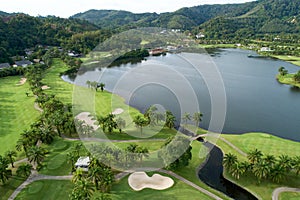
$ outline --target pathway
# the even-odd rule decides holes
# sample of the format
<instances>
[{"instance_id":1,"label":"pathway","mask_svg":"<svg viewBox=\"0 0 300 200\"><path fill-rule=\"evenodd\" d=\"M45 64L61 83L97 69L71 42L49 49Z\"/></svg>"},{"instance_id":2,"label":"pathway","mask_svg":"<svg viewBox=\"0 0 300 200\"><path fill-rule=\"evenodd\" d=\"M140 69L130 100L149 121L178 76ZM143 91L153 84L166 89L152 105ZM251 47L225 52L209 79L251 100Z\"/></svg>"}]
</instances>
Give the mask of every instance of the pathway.
<instances>
[{"instance_id":1,"label":"pathway","mask_svg":"<svg viewBox=\"0 0 300 200\"><path fill-rule=\"evenodd\" d=\"M272 196L272 200L278 200L279 198L280 193L285 192L300 192L300 188L294 188L284 187L280 187L278 188L277 188L273 191Z\"/></svg>"},{"instance_id":2,"label":"pathway","mask_svg":"<svg viewBox=\"0 0 300 200\"><path fill-rule=\"evenodd\" d=\"M32 171L31 175L27 178L27 180L20 185L13 193L8 199L8 200L12 200L16 198L19 193L28 185L35 181L42 180L70 180L72 179L72 175L66 176L55 176L43 175L39 174L35 171Z\"/></svg>"},{"instance_id":3,"label":"pathway","mask_svg":"<svg viewBox=\"0 0 300 200\"><path fill-rule=\"evenodd\" d=\"M201 138L203 137L210 136L214 137L218 138L217 137L231 147L235 150L242 155L246 157L247 155L247 153L246 153L230 142L224 138L220 136L219 135L218 133L217 135L211 134L203 134L201 135L200 135L196 137L194 137L194 140L196 140L201 137Z\"/></svg>"}]
</instances>

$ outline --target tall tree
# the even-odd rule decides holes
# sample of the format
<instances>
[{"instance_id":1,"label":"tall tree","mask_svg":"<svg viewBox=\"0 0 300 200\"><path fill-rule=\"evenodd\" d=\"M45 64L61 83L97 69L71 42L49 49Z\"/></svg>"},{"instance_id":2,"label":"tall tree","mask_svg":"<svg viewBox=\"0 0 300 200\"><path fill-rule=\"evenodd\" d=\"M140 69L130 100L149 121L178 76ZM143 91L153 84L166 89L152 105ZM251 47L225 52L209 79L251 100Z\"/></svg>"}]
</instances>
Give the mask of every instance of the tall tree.
<instances>
[{"instance_id":1,"label":"tall tree","mask_svg":"<svg viewBox=\"0 0 300 200\"><path fill-rule=\"evenodd\" d=\"M27 177L31 174L32 165L28 164L23 164L19 166L16 172L17 176L24 177L26 178Z\"/></svg>"},{"instance_id":2,"label":"tall tree","mask_svg":"<svg viewBox=\"0 0 300 200\"><path fill-rule=\"evenodd\" d=\"M237 157L236 155L229 153L227 155L226 153L223 159L223 163L224 167L228 169L229 172L233 166L234 165L238 162Z\"/></svg>"},{"instance_id":3,"label":"tall tree","mask_svg":"<svg viewBox=\"0 0 300 200\"><path fill-rule=\"evenodd\" d=\"M194 112L193 119L194 123L195 121L195 126L198 127L200 122L202 121L203 114L200 112L196 112L195 114Z\"/></svg>"},{"instance_id":4,"label":"tall tree","mask_svg":"<svg viewBox=\"0 0 300 200\"><path fill-rule=\"evenodd\" d=\"M148 125L148 120L142 116L141 115L137 115L137 117L136 115L133 121L138 128L140 128L140 132L142 136L143 128L144 127Z\"/></svg>"},{"instance_id":5,"label":"tall tree","mask_svg":"<svg viewBox=\"0 0 300 200\"><path fill-rule=\"evenodd\" d=\"M14 157L18 156L17 155L16 151L7 151L5 154L5 155L11 164L12 168L14 168L14 161L15 161Z\"/></svg>"},{"instance_id":6,"label":"tall tree","mask_svg":"<svg viewBox=\"0 0 300 200\"><path fill-rule=\"evenodd\" d=\"M126 126L126 122L123 118L119 117L116 119L117 126L119 130L120 133L122 133L122 128L123 130Z\"/></svg>"},{"instance_id":7,"label":"tall tree","mask_svg":"<svg viewBox=\"0 0 300 200\"><path fill-rule=\"evenodd\" d=\"M188 121L192 120L191 119L191 117L190 113L186 113L188 112L184 113L183 117L182 118L184 122L185 125L187 125Z\"/></svg>"},{"instance_id":8,"label":"tall tree","mask_svg":"<svg viewBox=\"0 0 300 200\"><path fill-rule=\"evenodd\" d=\"M9 178L10 177L12 176L12 171L7 169L8 167L9 161L6 157L2 157L0 154L0 179L2 183L2 184L6 184L5 183Z\"/></svg>"},{"instance_id":9,"label":"tall tree","mask_svg":"<svg viewBox=\"0 0 300 200\"><path fill-rule=\"evenodd\" d=\"M32 146L28 151L28 159L30 162L34 162L35 163L39 166L41 165L41 163L45 156L46 152L47 151L43 148L38 146Z\"/></svg>"},{"instance_id":10,"label":"tall tree","mask_svg":"<svg viewBox=\"0 0 300 200\"><path fill-rule=\"evenodd\" d=\"M171 129L174 128L176 119L172 112L170 111L166 111L166 121L165 125L169 128Z\"/></svg>"}]
</instances>

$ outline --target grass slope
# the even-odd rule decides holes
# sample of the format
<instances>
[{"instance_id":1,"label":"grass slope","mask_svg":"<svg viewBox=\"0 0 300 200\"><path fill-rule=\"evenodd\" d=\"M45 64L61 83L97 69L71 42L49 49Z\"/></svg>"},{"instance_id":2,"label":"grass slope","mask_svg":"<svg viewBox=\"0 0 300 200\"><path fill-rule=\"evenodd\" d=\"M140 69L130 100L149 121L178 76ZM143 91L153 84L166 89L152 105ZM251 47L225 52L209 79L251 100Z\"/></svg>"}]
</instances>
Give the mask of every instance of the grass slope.
<instances>
[{"instance_id":1,"label":"grass slope","mask_svg":"<svg viewBox=\"0 0 300 200\"><path fill-rule=\"evenodd\" d=\"M72 185L71 181L67 180L68 181L62 180L57 181L55 180L42 180L34 182L25 188L16 198L16 200L30 200L34 199L43 200L62 200L69 199L69 194L71 193L73 185Z\"/></svg>"},{"instance_id":2,"label":"grass slope","mask_svg":"<svg viewBox=\"0 0 300 200\"><path fill-rule=\"evenodd\" d=\"M261 150L265 154L271 154L277 156L284 154L286 155L293 156L299 155L300 147L299 143L297 142L279 138L278 137L263 133L247 133L249 134L237 135L221 135L225 138L239 148L245 152L256 149ZM225 177L238 184L246 188L258 196L262 199L270 199L273 191L277 188L282 186L293 187L299 187L300 184L300 180L298 175L292 173L286 176L286 178L279 184L264 180L259 184L256 178L251 174L246 174L242 176L239 180L234 179L231 175L225 172ZM223 153L233 153L238 156L238 160L246 160L246 157L239 154L231 147L219 139L217 145L222 149Z\"/></svg>"},{"instance_id":3,"label":"grass slope","mask_svg":"<svg viewBox=\"0 0 300 200\"><path fill-rule=\"evenodd\" d=\"M34 109L34 102L35 98L31 94L28 98L25 93L30 91L29 86L27 83L23 85L16 85L20 80L20 76L15 77L8 77L0 79L0 125L0 152L1 156L5 151L15 149L16 142L19 138L20 134L26 129L29 128L30 124L33 123L40 113Z\"/></svg>"},{"instance_id":4,"label":"grass slope","mask_svg":"<svg viewBox=\"0 0 300 200\"><path fill-rule=\"evenodd\" d=\"M300 198L300 193L298 192L299 193L293 192L284 192L280 194L279 197L280 200L299 200Z\"/></svg>"},{"instance_id":5,"label":"grass slope","mask_svg":"<svg viewBox=\"0 0 300 200\"><path fill-rule=\"evenodd\" d=\"M295 80L294 82L293 76L294 78L294 74L288 74L284 76L283 76L279 74L278 73L277 77L276 77L279 82L283 84L286 84L299 87L300 89L300 83L297 83Z\"/></svg>"},{"instance_id":6,"label":"grass slope","mask_svg":"<svg viewBox=\"0 0 300 200\"><path fill-rule=\"evenodd\" d=\"M185 199L197 200L199 199L204 200L213 199L211 198L180 181L171 177L174 180L175 184L170 188L166 190L159 191L151 189L145 189L141 191L136 191L132 190L130 186L128 184L128 177L124 177L119 183L114 185L111 192L112 193L111 197L115 200L130 199L149 199L158 200L175 199L173 200L179 199L177 200ZM163 176L167 176L168 175L162 174ZM152 173L148 175L152 176ZM94 196L97 197L97 195Z\"/></svg>"}]
</instances>

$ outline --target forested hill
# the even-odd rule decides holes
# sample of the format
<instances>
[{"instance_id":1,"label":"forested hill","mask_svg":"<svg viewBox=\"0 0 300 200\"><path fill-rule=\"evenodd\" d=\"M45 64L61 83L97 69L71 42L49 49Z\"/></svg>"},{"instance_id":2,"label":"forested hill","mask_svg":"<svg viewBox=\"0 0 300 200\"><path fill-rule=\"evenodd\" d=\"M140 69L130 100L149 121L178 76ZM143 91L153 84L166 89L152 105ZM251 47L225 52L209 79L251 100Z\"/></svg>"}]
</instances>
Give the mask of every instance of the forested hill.
<instances>
[{"instance_id":1,"label":"forested hill","mask_svg":"<svg viewBox=\"0 0 300 200\"><path fill-rule=\"evenodd\" d=\"M240 4L210 5L203 5L187 8L183 8L173 12L157 14L155 13L149 13L135 14L127 11L105 10L91 10L84 13L80 13L73 16L70 18L78 18L87 20L103 28L113 28L121 26L126 27L130 27L151 26L176 29L193 29L197 31L204 31L210 38L228 37L232 37L233 34L238 34L244 36L260 33L279 33L283 32L288 33L299 33L300 11L300 1L284 0L259 0Z\"/></svg>"},{"instance_id":2,"label":"forested hill","mask_svg":"<svg viewBox=\"0 0 300 200\"><path fill-rule=\"evenodd\" d=\"M9 15L0 16L0 63L12 61L8 58L17 55L24 55L24 50L27 48L31 48L37 45L55 46L72 47L71 49L79 51L87 51L93 49L96 44L98 44L103 34L96 25L90 23L79 19L65 19L51 16L45 17L34 17L24 14L13 14ZM81 40L84 40L84 38L89 38L89 43L77 43Z\"/></svg>"}]
</instances>

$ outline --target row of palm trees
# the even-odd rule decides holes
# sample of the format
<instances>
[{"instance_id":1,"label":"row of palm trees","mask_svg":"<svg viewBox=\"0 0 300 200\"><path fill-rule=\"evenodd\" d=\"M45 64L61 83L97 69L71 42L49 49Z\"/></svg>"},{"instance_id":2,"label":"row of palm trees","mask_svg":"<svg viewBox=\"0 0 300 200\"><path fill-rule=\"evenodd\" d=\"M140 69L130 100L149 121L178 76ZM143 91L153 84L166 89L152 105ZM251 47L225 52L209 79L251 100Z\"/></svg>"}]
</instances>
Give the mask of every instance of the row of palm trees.
<instances>
[{"instance_id":1,"label":"row of palm trees","mask_svg":"<svg viewBox=\"0 0 300 200\"><path fill-rule=\"evenodd\" d=\"M277 183L281 182L288 174L295 173L298 175L300 174L300 156L290 157L286 155L282 155L276 158L274 155L264 155L260 150L254 149L256 150L251 151L247 154L248 161L238 161L237 156L231 153L225 154L223 161L223 165L227 170L234 178L239 179L242 175L250 173L256 177L259 184L263 180L270 180Z\"/></svg>"},{"instance_id":2,"label":"row of palm trees","mask_svg":"<svg viewBox=\"0 0 300 200\"><path fill-rule=\"evenodd\" d=\"M105 86L105 84L101 82L101 83L96 82L98 81L88 81L90 80L86 81L86 86L87 84L88 88L92 88L96 90L97 92L98 88L100 88L100 89L103 93Z\"/></svg>"},{"instance_id":3,"label":"row of palm trees","mask_svg":"<svg viewBox=\"0 0 300 200\"><path fill-rule=\"evenodd\" d=\"M109 166L128 167L133 166L138 166L142 163L144 158L148 158L149 156L149 152L148 148L135 144L131 144L126 147L125 150L121 150L120 148L108 146L97 145L93 144L89 149L91 154L96 158L105 163Z\"/></svg>"},{"instance_id":4,"label":"row of palm trees","mask_svg":"<svg viewBox=\"0 0 300 200\"><path fill-rule=\"evenodd\" d=\"M201 112L197 112L192 115L191 114L186 112L183 116L182 119L183 120L185 125L187 125L190 120L191 122L191 120L195 122L195 126L198 127L200 122L202 121L203 115Z\"/></svg>"}]
</instances>

